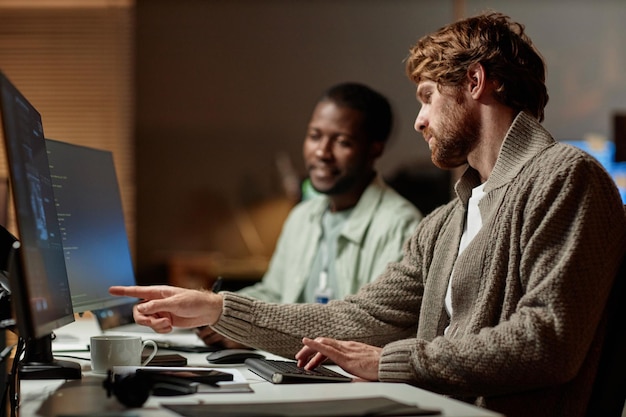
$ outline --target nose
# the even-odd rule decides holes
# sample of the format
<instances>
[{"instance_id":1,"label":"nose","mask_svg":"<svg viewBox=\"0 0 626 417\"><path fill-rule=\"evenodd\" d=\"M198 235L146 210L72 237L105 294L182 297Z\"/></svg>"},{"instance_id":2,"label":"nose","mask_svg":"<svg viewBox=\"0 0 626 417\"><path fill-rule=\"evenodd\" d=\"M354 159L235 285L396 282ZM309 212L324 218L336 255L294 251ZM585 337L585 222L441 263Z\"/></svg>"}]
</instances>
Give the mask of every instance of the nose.
<instances>
[{"instance_id":1,"label":"nose","mask_svg":"<svg viewBox=\"0 0 626 417\"><path fill-rule=\"evenodd\" d=\"M426 118L424 113L424 107L422 107L418 113L417 117L416 117L414 125L414 129L418 132L422 132L427 126Z\"/></svg>"},{"instance_id":2,"label":"nose","mask_svg":"<svg viewBox=\"0 0 626 417\"><path fill-rule=\"evenodd\" d=\"M325 158L329 157L332 153L331 151L332 147L331 140L328 138L323 138L318 142L317 147L315 151L315 155L320 158Z\"/></svg>"}]
</instances>

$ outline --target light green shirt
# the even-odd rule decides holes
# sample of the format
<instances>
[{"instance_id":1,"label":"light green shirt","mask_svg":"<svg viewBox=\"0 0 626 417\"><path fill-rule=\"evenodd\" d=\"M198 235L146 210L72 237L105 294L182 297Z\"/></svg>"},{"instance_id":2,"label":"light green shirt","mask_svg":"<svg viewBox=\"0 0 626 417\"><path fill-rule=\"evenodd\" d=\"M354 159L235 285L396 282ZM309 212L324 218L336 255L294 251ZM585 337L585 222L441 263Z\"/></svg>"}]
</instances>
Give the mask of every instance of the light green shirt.
<instances>
[{"instance_id":1,"label":"light green shirt","mask_svg":"<svg viewBox=\"0 0 626 417\"><path fill-rule=\"evenodd\" d=\"M359 288L377 278L383 271L388 263L401 259L403 244L413 232L422 216L417 208L384 183L381 177L376 177L368 187L346 221L337 238L336 251L333 255L337 294L333 294L333 298L342 298L349 294L357 292ZM243 289L238 292L269 302L292 303L298 302L310 276L314 258L317 253L322 231L322 217L328 206L328 197L320 196L298 204L290 213L284 225L268 269L261 282Z\"/></svg>"},{"instance_id":2,"label":"light green shirt","mask_svg":"<svg viewBox=\"0 0 626 417\"><path fill-rule=\"evenodd\" d=\"M352 209L333 212L326 210L322 217L322 234L318 246L318 250L313 260L309 277L305 288L298 301L299 302L327 302L334 298L338 291L335 263L335 256L330 254L337 254L337 244L339 240L339 236L346 222L352 213Z\"/></svg>"}]
</instances>

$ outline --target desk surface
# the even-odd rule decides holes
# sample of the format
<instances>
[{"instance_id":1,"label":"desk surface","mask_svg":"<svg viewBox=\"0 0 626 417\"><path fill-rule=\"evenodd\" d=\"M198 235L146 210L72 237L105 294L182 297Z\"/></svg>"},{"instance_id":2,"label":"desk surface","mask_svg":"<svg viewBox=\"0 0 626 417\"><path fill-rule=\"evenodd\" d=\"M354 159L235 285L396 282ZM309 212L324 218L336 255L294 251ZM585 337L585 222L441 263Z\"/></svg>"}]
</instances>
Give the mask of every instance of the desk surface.
<instances>
[{"instance_id":1,"label":"desk surface","mask_svg":"<svg viewBox=\"0 0 626 417\"><path fill-rule=\"evenodd\" d=\"M275 385L260 378L242 366L237 367L250 384L254 393L209 393L170 397L151 397L141 409L126 410L113 398L107 398L102 384L104 377L90 373L89 352L77 352L70 355L87 359L88 360L72 359L81 363L83 370L83 379L78 381L40 380L27 380L21 382L20 393L21 398L20 417L72 415L92 415L118 413L125 410L124 415L134 416L174 417L179 415L161 407L160 403L245 403L288 401L304 401L371 397L376 396L384 396L410 404L416 404L424 408L436 408L442 411L442 416L486 417L501 416L498 414L454 400L405 384L374 382L360 382L341 384ZM67 334L87 342L91 335L99 334L100 330L94 320L88 319L78 321L57 331L62 341ZM188 358L189 366L209 366L205 359L206 354L183 354ZM171 341L192 341L191 335L172 334L167 337ZM142 333L142 337L147 338L163 339L163 335Z\"/></svg>"}]
</instances>

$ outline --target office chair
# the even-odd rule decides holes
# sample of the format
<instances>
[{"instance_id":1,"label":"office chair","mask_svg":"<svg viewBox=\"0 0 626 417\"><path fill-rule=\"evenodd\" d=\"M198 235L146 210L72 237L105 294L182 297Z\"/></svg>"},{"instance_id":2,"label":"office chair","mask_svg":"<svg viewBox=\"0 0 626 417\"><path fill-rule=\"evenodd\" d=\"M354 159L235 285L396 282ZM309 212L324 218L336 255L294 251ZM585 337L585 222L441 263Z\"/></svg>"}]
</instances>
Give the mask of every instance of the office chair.
<instances>
[{"instance_id":1,"label":"office chair","mask_svg":"<svg viewBox=\"0 0 626 417\"><path fill-rule=\"evenodd\" d=\"M626 398L626 279L626 255L619 269L607 302L607 315L606 334L602 349L598 368L586 414L587 417L621 417L624 409Z\"/></svg>"}]
</instances>

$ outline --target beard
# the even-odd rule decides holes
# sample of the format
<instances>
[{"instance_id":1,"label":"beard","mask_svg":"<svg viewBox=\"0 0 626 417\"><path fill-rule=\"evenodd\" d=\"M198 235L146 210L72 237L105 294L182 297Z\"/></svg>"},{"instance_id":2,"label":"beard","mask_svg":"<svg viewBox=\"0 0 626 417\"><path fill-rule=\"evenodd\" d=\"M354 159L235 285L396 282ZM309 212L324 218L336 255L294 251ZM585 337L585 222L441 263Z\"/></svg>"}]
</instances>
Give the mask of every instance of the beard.
<instances>
[{"instance_id":1,"label":"beard","mask_svg":"<svg viewBox=\"0 0 626 417\"><path fill-rule=\"evenodd\" d=\"M347 169L345 169L341 172L337 172L337 176L331 181L318 181L313 174L309 176L312 186L317 192L331 196L338 195L351 192L359 187L367 180L371 180L373 172L366 163L359 163L355 166L352 166Z\"/></svg>"},{"instance_id":2,"label":"beard","mask_svg":"<svg viewBox=\"0 0 626 417\"><path fill-rule=\"evenodd\" d=\"M471 113L470 109L465 103L462 96L456 98L458 106L448 106L445 112L442 112L438 126L432 126L425 129L424 134L426 137L433 136L430 142L431 146L431 159L435 166L444 169L454 169L467 163L467 157L469 153L475 146L479 139L479 133L481 129L481 122L475 115Z\"/></svg>"},{"instance_id":3,"label":"beard","mask_svg":"<svg viewBox=\"0 0 626 417\"><path fill-rule=\"evenodd\" d=\"M320 193L332 196L333 195L337 195L345 193L351 190L358 182L358 178L351 176L341 178L330 187L316 187L316 184L312 181L311 183L314 189Z\"/></svg>"}]
</instances>

